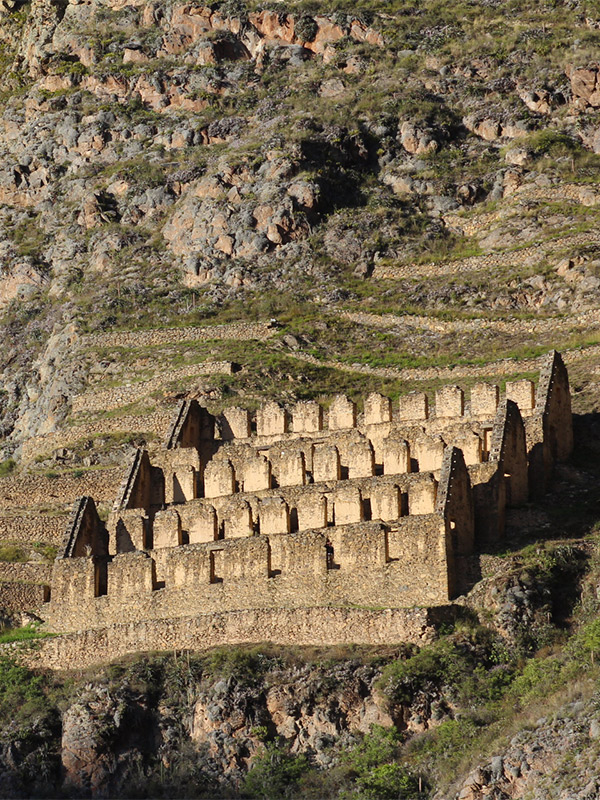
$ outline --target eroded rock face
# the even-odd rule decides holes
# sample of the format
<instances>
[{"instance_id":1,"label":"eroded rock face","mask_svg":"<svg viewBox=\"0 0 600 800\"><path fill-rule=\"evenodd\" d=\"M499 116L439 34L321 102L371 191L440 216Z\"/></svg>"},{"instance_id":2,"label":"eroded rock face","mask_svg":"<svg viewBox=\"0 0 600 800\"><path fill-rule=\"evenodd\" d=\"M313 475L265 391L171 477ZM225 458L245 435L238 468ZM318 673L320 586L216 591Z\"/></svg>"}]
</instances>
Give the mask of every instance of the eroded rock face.
<instances>
[{"instance_id":1,"label":"eroded rock face","mask_svg":"<svg viewBox=\"0 0 600 800\"><path fill-rule=\"evenodd\" d=\"M595 108L600 107L600 85L599 81L600 67L598 64L591 64L587 67L575 67L569 64L566 69L566 74L570 81L574 105L580 109L584 109L589 106Z\"/></svg>"},{"instance_id":2,"label":"eroded rock face","mask_svg":"<svg viewBox=\"0 0 600 800\"><path fill-rule=\"evenodd\" d=\"M120 790L122 784L134 780L136 765L152 751L154 743L152 719L149 709L145 706L111 694L105 687L90 685L84 691L83 696L68 707L62 718L61 758L63 773L63 789L80 796L107 797Z\"/></svg>"},{"instance_id":3,"label":"eroded rock face","mask_svg":"<svg viewBox=\"0 0 600 800\"><path fill-rule=\"evenodd\" d=\"M533 800L556 800L568 797L574 800L587 800L597 796L600 788L595 757L595 743L600 731L600 725L597 711L590 702L575 701L568 703L554 715L540 717L533 725L515 735L506 748L474 769L451 796L455 800L480 800L491 797L511 800L530 796ZM571 760L576 753L576 767L570 768ZM449 795L436 795L434 800L443 800Z\"/></svg>"},{"instance_id":4,"label":"eroded rock face","mask_svg":"<svg viewBox=\"0 0 600 800\"><path fill-rule=\"evenodd\" d=\"M318 765L330 766L335 758L332 747L351 742L354 732L368 733L372 724L391 726L394 722L386 709L384 699L373 690L377 672L370 667L339 664L335 669L328 670L304 668L292 678L289 672L279 671L271 675L268 687L259 693L239 686L235 681L220 681L202 690L194 705L190 735L196 746L203 749L220 764L225 772L237 775L249 765L261 745L256 732L260 725L275 733L288 743L292 753L310 753Z\"/></svg>"},{"instance_id":5,"label":"eroded rock face","mask_svg":"<svg viewBox=\"0 0 600 800\"><path fill-rule=\"evenodd\" d=\"M90 681L74 693L62 714L62 732L59 751L61 770L55 793L86 797L138 796L160 772L162 786L177 776L170 771L182 763L198 786L212 787L215 795L224 790L237 797L240 784L257 755L263 751L265 738L278 741L292 754L305 754L318 769L328 769L339 763L343 750L355 745L375 725L423 730L427 727L427 708L417 702L414 712L404 708L397 720L391 716L384 699L375 686L382 669L355 661L338 661L329 666L310 665L276 666L276 659L264 676L246 672L221 678L201 677L194 679L185 669L185 657L167 662L139 659L121 682ZM173 783L173 796L182 796L182 785Z\"/></svg>"}]
</instances>

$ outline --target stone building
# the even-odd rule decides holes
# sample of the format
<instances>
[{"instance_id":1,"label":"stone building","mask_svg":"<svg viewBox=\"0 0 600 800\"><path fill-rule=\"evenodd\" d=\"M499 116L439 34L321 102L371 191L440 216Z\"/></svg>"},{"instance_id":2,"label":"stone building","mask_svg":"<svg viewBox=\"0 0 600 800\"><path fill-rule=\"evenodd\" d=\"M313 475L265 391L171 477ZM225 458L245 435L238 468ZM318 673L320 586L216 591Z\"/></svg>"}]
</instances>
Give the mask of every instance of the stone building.
<instances>
[{"instance_id":1,"label":"stone building","mask_svg":"<svg viewBox=\"0 0 600 800\"><path fill-rule=\"evenodd\" d=\"M294 640L316 644L331 641L377 642L389 635L417 639L422 635L405 609L442 607L469 588L467 558L503 536L505 511L545 492L555 462L568 458L573 442L568 376L560 355L553 351L543 369L537 387L528 379L507 383L503 393L492 384L474 384L467 401L459 386L443 386L432 399L421 393L407 394L395 406L379 393L367 396L361 415L348 397L336 396L326 410L314 402L299 402L291 409L269 402L255 413L232 407L215 416L193 399L181 403L163 449L151 459L146 451L137 451L107 522L100 520L91 496L78 500L61 551L54 564L50 600L42 608L48 630L59 632L129 630L125 650L145 648L134 626L165 625L166 621L216 620L252 612L254 623L235 634L236 641L278 640L282 615L306 621Z\"/></svg>"}]
</instances>

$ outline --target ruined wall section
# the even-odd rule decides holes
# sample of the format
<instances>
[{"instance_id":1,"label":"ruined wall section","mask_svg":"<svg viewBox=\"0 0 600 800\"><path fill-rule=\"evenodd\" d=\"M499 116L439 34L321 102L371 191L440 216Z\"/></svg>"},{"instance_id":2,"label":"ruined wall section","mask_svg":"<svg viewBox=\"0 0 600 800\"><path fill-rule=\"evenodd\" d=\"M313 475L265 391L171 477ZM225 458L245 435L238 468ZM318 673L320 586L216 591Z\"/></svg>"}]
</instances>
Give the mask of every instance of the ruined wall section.
<instances>
[{"instance_id":1,"label":"ruined wall section","mask_svg":"<svg viewBox=\"0 0 600 800\"><path fill-rule=\"evenodd\" d=\"M290 534L237 538L209 543L176 546L149 553L139 551L114 556L108 564L106 584L102 583L102 561L95 556L56 560L53 572L53 594L45 612L49 630L70 631L177 616L184 610L187 615L235 611L246 608L336 607L349 605L398 607L444 604L449 598L446 526L439 514L403 518L395 527L372 521L341 526L330 531L316 530ZM334 545L333 561L329 561L325 544L333 534Z\"/></svg>"},{"instance_id":2,"label":"ruined wall section","mask_svg":"<svg viewBox=\"0 0 600 800\"><path fill-rule=\"evenodd\" d=\"M549 355L545 364L540 373L540 380L538 386L536 400L538 411L543 416L544 430L544 441L549 450L550 456L553 461L564 461L571 455L573 447L573 437L571 403L568 373L561 356L558 352L554 351Z\"/></svg>"},{"instance_id":3,"label":"ruined wall section","mask_svg":"<svg viewBox=\"0 0 600 800\"><path fill-rule=\"evenodd\" d=\"M472 488L473 504L474 508L475 542L477 548L481 549L500 540L504 535L506 511L506 482L503 475L498 469L497 461L468 466Z\"/></svg>"},{"instance_id":4,"label":"ruined wall section","mask_svg":"<svg viewBox=\"0 0 600 800\"><path fill-rule=\"evenodd\" d=\"M529 496L528 473L528 461L526 433L522 417L517 403L511 400L505 400L500 407L494 425L490 461L497 463L499 471L506 484L506 502L509 506L516 507L522 505L527 501Z\"/></svg>"},{"instance_id":5,"label":"ruined wall section","mask_svg":"<svg viewBox=\"0 0 600 800\"><path fill-rule=\"evenodd\" d=\"M258 609L192 616L177 614L172 618L112 625L101 629L89 629L43 640L36 650L28 651L27 658L31 667L55 669L64 669L66 664L73 669L82 669L98 663L106 663L131 653L146 651L186 649L200 651L222 645L259 644L270 642L281 645L310 645L323 646L352 643L374 645L383 645L401 641L425 644L435 639L437 626L443 621L450 621L449 608L378 609L320 608Z\"/></svg>"},{"instance_id":6,"label":"ruined wall section","mask_svg":"<svg viewBox=\"0 0 600 800\"><path fill-rule=\"evenodd\" d=\"M69 631L171 619L215 614L361 606L401 607L443 604L465 590L466 560L476 547L502 535L506 502L516 504L527 499L527 485L539 453L543 462L568 449L569 433L561 427L570 410L566 372L558 354L552 354L536 396L531 381L508 382L503 399L497 386L477 383L467 403L459 386L439 388L433 406L422 392L402 397L395 410L390 400L375 392L366 398L362 415L351 399L339 394L326 411L312 401L288 408L269 401L253 417L246 409L232 408L214 418L194 400L181 403L164 450L151 465L147 451L138 451L122 486L107 526L110 536L109 556L104 546L106 531L89 502L78 505L62 556L54 563L51 598L44 611L51 630Z\"/></svg>"},{"instance_id":7,"label":"ruined wall section","mask_svg":"<svg viewBox=\"0 0 600 800\"><path fill-rule=\"evenodd\" d=\"M164 504L165 500L164 480L163 471L151 465L148 452L139 448L134 455L131 465L122 482L113 507L114 510L133 508L142 508L147 509Z\"/></svg>"},{"instance_id":8,"label":"ruined wall section","mask_svg":"<svg viewBox=\"0 0 600 800\"><path fill-rule=\"evenodd\" d=\"M75 558L88 555L108 556L108 533L104 524L99 518L93 498L84 496L74 502L71 520L66 529L62 546L57 558Z\"/></svg>"}]
</instances>

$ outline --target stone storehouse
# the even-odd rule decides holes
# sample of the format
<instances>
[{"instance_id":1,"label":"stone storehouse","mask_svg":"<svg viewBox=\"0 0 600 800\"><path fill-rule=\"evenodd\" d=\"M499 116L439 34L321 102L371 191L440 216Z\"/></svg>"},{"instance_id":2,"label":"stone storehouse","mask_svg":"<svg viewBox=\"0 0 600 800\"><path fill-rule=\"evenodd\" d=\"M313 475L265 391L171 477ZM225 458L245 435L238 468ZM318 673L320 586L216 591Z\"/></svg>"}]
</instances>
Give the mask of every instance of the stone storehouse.
<instances>
[{"instance_id":1,"label":"stone storehouse","mask_svg":"<svg viewBox=\"0 0 600 800\"><path fill-rule=\"evenodd\" d=\"M146 451L137 451L107 522L101 521L91 496L77 501L63 547L54 564L50 599L42 610L49 629L58 632L121 630L118 652L145 648L149 629L172 631L184 621L203 619L201 642L281 640L315 644L338 641L379 642L390 636L418 640L425 629L406 609L441 607L469 588L467 558L503 536L505 511L545 492L555 462L568 458L572 448L572 424L568 376L560 355L553 351L542 370L537 387L528 379L508 383L502 396L497 386L481 383L472 387L467 403L460 387L444 386L436 392L433 404L425 394L410 393L395 406L379 393L367 396L362 414L346 396L336 396L327 410L313 402L300 402L290 409L269 402L255 413L232 407L215 417L193 399L181 403L164 448L151 459ZM185 646L164 634L152 646ZM293 635L288 630L301 619Z\"/></svg>"}]
</instances>

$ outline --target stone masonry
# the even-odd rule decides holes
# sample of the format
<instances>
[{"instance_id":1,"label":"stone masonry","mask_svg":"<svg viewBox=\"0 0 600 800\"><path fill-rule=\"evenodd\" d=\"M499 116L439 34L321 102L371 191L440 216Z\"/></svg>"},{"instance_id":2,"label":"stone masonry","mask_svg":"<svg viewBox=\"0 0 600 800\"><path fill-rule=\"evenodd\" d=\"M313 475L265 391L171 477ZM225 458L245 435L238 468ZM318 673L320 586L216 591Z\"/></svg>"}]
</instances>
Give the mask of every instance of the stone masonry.
<instances>
[{"instance_id":1,"label":"stone masonry","mask_svg":"<svg viewBox=\"0 0 600 800\"><path fill-rule=\"evenodd\" d=\"M111 630L111 641L127 628L127 641L115 648L120 652L145 648L131 632L177 620L207 619L248 612L260 612L272 625L260 629L260 639L281 638L281 620L295 613L329 620L331 609L345 609L344 625L321 635L319 626L296 636L295 641L379 641L381 635L362 628L360 609L385 609L396 616L413 607L442 607L468 589L466 561L475 551L503 537L505 510L545 493L555 462L568 458L572 448L572 425L568 376L559 353L550 353L536 388L531 381L509 382L503 394L495 385L475 384L468 399L458 386L442 386L432 398L416 392L401 398L395 408L386 397L373 393L366 398L362 415L348 397L336 396L326 411L315 403L302 402L291 408L269 402L254 414L237 407L214 416L192 399L181 403L163 449L151 461L147 452L139 450L123 481L108 521L100 520L92 496L78 499L52 574L50 599L41 609L48 630L61 633ZM415 631L406 629L406 638L415 641ZM248 630L248 642L259 634Z\"/></svg>"}]
</instances>

